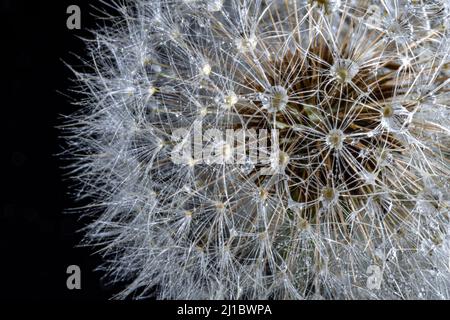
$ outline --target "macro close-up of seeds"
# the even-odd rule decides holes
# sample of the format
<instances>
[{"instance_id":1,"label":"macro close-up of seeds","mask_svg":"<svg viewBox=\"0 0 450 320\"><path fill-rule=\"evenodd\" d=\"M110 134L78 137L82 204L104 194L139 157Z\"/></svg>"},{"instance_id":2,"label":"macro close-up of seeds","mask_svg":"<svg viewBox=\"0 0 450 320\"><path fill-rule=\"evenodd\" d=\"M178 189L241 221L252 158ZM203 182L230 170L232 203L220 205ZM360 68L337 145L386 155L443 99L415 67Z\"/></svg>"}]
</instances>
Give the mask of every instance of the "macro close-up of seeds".
<instances>
[{"instance_id":1,"label":"macro close-up of seeds","mask_svg":"<svg viewBox=\"0 0 450 320\"><path fill-rule=\"evenodd\" d=\"M90 217L90 224L81 227L85 235L82 245L91 246L105 261L99 268L112 283L121 284L114 298L201 299L450 299L450 36L450 0L126 0L107 3L113 13L103 14L106 22L94 29L78 66L67 64L73 75L76 112L64 116L60 131L65 143L60 156L68 163L65 170L71 178L73 198L84 201L72 214Z\"/></svg>"}]
</instances>

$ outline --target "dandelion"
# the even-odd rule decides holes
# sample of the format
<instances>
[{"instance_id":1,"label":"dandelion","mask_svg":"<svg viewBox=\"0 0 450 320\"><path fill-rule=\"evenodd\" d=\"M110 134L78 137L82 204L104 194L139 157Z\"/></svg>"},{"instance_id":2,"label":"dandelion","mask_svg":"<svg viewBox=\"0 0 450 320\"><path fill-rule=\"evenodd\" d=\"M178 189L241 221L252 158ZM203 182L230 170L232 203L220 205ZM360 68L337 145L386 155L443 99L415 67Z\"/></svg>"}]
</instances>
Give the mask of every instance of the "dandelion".
<instances>
[{"instance_id":1,"label":"dandelion","mask_svg":"<svg viewBox=\"0 0 450 320\"><path fill-rule=\"evenodd\" d=\"M89 225L86 242L100 246L105 258L104 270L113 281L129 283L116 297L144 298L153 294L162 299L450 299L449 143L450 4L447 0L419 1L394 1L228 0L140 1L115 4L117 15L112 25L95 31L95 40L88 44L90 71L75 71L84 99L79 101L80 109L66 121L68 153L72 160L71 173L77 183L78 197L91 200L89 212L94 221ZM265 163L255 162L233 144L214 138L227 130L276 130L276 135L268 134L268 146L278 146ZM171 155L184 149L179 146L199 146L197 124L212 134L207 144L227 161L201 161L189 152L183 153L185 161L172 161ZM379 286L367 285L371 270L380 270ZM231 161L236 152L243 162Z\"/></svg>"}]
</instances>

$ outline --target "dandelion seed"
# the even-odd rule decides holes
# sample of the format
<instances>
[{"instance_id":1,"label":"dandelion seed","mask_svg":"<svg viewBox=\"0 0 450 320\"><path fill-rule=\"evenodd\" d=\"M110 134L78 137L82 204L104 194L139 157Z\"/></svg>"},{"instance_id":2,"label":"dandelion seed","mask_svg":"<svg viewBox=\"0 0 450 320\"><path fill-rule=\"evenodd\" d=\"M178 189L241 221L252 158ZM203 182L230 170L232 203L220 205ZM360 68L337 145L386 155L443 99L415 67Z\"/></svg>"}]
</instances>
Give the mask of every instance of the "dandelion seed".
<instances>
[{"instance_id":1,"label":"dandelion seed","mask_svg":"<svg viewBox=\"0 0 450 320\"><path fill-rule=\"evenodd\" d=\"M341 130L337 129L333 129L332 131L331 129L326 138L326 142L329 147L334 149L337 150L341 150L343 146L343 142L345 138L345 136L343 132Z\"/></svg>"},{"instance_id":2,"label":"dandelion seed","mask_svg":"<svg viewBox=\"0 0 450 320\"><path fill-rule=\"evenodd\" d=\"M262 103L263 103L263 107L269 111L270 112L279 112L284 110L285 109L288 102L288 97L287 90L280 86L276 86L271 88L264 94L264 95Z\"/></svg>"},{"instance_id":3,"label":"dandelion seed","mask_svg":"<svg viewBox=\"0 0 450 320\"><path fill-rule=\"evenodd\" d=\"M329 187L326 187L322 189L322 201L325 207L333 204L335 204L339 197L339 192L333 188Z\"/></svg>"},{"instance_id":4,"label":"dandelion seed","mask_svg":"<svg viewBox=\"0 0 450 320\"><path fill-rule=\"evenodd\" d=\"M233 108L231 107L235 106L238 101L238 97L237 96L234 92L230 91L224 96L216 99L219 102L223 108L228 109Z\"/></svg>"},{"instance_id":5,"label":"dandelion seed","mask_svg":"<svg viewBox=\"0 0 450 320\"><path fill-rule=\"evenodd\" d=\"M205 63L201 68L201 74L205 76L209 76L211 72L212 68L211 67L208 63Z\"/></svg>"},{"instance_id":6,"label":"dandelion seed","mask_svg":"<svg viewBox=\"0 0 450 320\"><path fill-rule=\"evenodd\" d=\"M382 112L382 124L385 128L394 132L400 132L406 129L411 119L411 115L409 111L400 104L394 104L392 105L390 104L383 107Z\"/></svg>"},{"instance_id":7,"label":"dandelion seed","mask_svg":"<svg viewBox=\"0 0 450 320\"><path fill-rule=\"evenodd\" d=\"M341 83L348 83L352 81L352 80L358 72L359 70L358 65L354 62L350 60L346 59L342 59L344 60L337 60L333 65L331 69L331 71L334 77Z\"/></svg>"}]
</instances>

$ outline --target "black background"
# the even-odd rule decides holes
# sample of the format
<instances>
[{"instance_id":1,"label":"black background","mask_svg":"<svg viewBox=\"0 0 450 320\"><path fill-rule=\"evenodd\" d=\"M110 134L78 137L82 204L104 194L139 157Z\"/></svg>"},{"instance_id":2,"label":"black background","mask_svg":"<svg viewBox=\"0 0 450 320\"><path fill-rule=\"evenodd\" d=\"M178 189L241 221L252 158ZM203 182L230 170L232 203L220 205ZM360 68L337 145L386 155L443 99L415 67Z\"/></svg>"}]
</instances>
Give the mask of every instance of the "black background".
<instances>
[{"instance_id":1,"label":"black background","mask_svg":"<svg viewBox=\"0 0 450 320\"><path fill-rule=\"evenodd\" d=\"M68 114L74 110L67 97L73 76L64 64L63 60L75 65L80 62L70 53L84 55L84 42L77 37L91 37L89 31L100 21L92 15L99 12L91 6L102 7L99 1L62 0L54 1L33 1L1 0L1 35L0 50L1 54L0 75L2 83L0 91L1 117L2 183L0 217L0 293L1 299L28 300L106 300L120 289L108 287L101 278L103 273L93 271L102 258L93 254L94 249L77 247L83 235L77 231L83 226L77 214L66 214L66 210L77 205L69 194L69 181L64 180L62 167L65 163L56 156L62 149L63 141L59 136L61 132L55 126L61 123L61 114ZM81 267L82 290L68 290L66 286L66 268L73 264ZM81 30L69 30L66 26L67 6L75 4L81 7Z\"/></svg>"}]
</instances>

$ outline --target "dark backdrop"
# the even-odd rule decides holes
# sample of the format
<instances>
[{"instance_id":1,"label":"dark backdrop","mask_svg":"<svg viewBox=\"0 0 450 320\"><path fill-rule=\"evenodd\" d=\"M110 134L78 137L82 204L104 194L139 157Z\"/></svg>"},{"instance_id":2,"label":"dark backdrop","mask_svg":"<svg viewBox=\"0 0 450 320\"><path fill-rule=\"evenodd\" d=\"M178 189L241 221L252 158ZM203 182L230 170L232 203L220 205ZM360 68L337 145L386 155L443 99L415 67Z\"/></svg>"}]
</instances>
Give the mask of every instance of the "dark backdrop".
<instances>
[{"instance_id":1,"label":"dark backdrop","mask_svg":"<svg viewBox=\"0 0 450 320\"><path fill-rule=\"evenodd\" d=\"M68 194L68 182L62 178L64 163L55 155L62 150L62 141L55 126L60 122L60 115L75 109L61 92L66 93L70 85L71 72L64 66L62 60L74 63L78 61L69 53L84 54L84 44L77 36L90 36L88 30L98 22L92 15L96 12L90 5L102 6L98 1L65 0L51 1L35 1L1 0L1 35L0 50L1 54L0 75L2 83L0 91L1 117L2 183L0 215L0 299L62 299L105 300L120 289L108 287L101 279L102 273L93 271L101 260L99 256L93 255L93 248L75 248L83 236L76 232L81 226L76 215L64 213L65 209L72 208L76 205ZM73 264L81 267L82 290L67 290L66 285L66 267ZM68 30L66 26L66 8L72 4L80 5L82 30Z\"/></svg>"}]
</instances>

